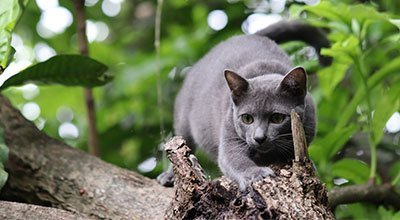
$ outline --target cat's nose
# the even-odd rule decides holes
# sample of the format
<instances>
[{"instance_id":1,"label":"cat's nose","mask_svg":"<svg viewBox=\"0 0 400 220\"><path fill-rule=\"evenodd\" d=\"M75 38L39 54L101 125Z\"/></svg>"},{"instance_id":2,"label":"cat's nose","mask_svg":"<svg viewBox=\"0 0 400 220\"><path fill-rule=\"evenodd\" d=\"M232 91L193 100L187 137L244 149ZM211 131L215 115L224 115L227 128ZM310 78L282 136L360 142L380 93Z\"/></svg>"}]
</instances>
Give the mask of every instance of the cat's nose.
<instances>
[{"instance_id":1,"label":"cat's nose","mask_svg":"<svg viewBox=\"0 0 400 220\"><path fill-rule=\"evenodd\" d=\"M253 139L259 144L262 144L266 139L266 137L264 129L263 129L259 127L255 130L255 131Z\"/></svg>"},{"instance_id":2,"label":"cat's nose","mask_svg":"<svg viewBox=\"0 0 400 220\"><path fill-rule=\"evenodd\" d=\"M261 136L255 136L254 139L258 144L262 144L266 139L267 138L263 135L259 135Z\"/></svg>"}]
</instances>

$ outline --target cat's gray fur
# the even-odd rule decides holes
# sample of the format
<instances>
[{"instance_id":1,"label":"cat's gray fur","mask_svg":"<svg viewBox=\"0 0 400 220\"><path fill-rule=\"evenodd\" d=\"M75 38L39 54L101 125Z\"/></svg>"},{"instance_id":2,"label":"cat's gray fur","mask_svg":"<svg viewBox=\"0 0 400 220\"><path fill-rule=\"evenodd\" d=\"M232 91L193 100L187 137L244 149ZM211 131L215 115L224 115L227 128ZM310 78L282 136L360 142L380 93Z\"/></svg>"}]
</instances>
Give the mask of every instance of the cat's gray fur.
<instances>
[{"instance_id":1,"label":"cat's gray fur","mask_svg":"<svg viewBox=\"0 0 400 220\"><path fill-rule=\"evenodd\" d=\"M234 180L242 190L252 182L274 173L267 164L284 162L293 157L293 150L290 123L290 113L293 108L302 117L308 144L313 139L315 132L315 106L310 96L306 91L306 74L303 68L294 68L287 54L278 47L276 43L264 36L254 35L246 35L233 37L217 45L191 68L176 99L174 117L175 134L182 136L193 150L196 145L204 149L213 160L217 162L223 174ZM173 181L173 173L171 167L157 178L162 185L171 185ZM274 112L286 115L281 123L271 123L271 116ZM250 114L255 119L251 124L244 124L241 119L242 114Z\"/></svg>"}]
</instances>

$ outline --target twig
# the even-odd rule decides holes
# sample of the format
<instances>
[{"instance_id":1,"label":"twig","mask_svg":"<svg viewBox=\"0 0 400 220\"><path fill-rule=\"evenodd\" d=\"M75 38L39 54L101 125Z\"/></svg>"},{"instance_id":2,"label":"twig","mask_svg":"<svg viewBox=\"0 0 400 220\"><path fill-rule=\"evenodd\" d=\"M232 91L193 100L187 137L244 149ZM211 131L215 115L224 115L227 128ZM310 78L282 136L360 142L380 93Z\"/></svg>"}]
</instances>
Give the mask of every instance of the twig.
<instances>
[{"instance_id":1,"label":"twig","mask_svg":"<svg viewBox=\"0 0 400 220\"><path fill-rule=\"evenodd\" d=\"M93 96L92 89L86 87L84 90L86 109L87 107L88 127L88 147L90 153L96 156L100 156L99 141L98 133L96 127L96 115L95 104ZM78 41L79 49L81 55L88 55L89 53L88 46L88 42L86 34L86 20L84 6L85 0L74 0L74 6L76 14L77 30Z\"/></svg>"},{"instance_id":2,"label":"twig","mask_svg":"<svg viewBox=\"0 0 400 220\"><path fill-rule=\"evenodd\" d=\"M161 70L160 61L160 38L161 20L162 8L163 4L163 0L157 0L157 4L155 22L155 37L154 44L156 51L156 62L157 90L157 104L159 112L160 128L161 141L164 141L165 137L164 121L163 112L163 106L162 91L161 78L160 74Z\"/></svg>"}]
</instances>

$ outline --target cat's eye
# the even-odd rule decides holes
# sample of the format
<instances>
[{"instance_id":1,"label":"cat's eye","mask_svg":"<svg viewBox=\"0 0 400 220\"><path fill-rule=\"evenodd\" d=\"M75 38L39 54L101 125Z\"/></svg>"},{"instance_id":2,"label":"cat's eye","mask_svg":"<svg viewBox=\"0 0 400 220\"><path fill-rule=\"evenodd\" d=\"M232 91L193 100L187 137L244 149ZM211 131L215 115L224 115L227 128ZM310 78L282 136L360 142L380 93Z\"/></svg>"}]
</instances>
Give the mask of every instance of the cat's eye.
<instances>
[{"instance_id":1,"label":"cat's eye","mask_svg":"<svg viewBox=\"0 0 400 220\"><path fill-rule=\"evenodd\" d=\"M243 114L242 116L241 114L241 119L243 123L248 124L252 124L254 121L254 119L251 115L247 114Z\"/></svg>"},{"instance_id":2,"label":"cat's eye","mask_svg":"<svg viewBox=\"0 0 400 220\"><path fill-rule=\"evenodd\" d=\"M277 113L273 113L270 117L270 122L272 123L279 124L283 122L285 118L285 115L283 114Z\"/></svg>"}]
</instances>

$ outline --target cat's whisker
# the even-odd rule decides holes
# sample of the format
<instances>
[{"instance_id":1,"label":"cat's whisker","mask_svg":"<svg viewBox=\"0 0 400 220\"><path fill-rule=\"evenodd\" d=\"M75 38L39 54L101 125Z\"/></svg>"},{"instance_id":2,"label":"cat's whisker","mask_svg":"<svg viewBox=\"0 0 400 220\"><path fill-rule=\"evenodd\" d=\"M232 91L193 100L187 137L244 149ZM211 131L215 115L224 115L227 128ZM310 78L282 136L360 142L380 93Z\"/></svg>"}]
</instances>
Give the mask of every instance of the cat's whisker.
<instances>
[{"instance_id":1,"label":"cat's whisker","mask_svg":"<svg viewBox=\"0 0 400 220\"><path fill-rule=\"evenodd\" d=\"M278 151L283 158L285 158L285 160L288 160L293 158L292 154L289 152L283 150L279 150L281 151Z\"/></svg>"},{"instance_id":2,"label":"cat's whisker","mask_svg":"<svg viewBox=\"0 0 400 220\"><path fill-rule=\"evenodd\" d=\"M285 156L287 158L285 159L293 158L294 154L293 150L292 150L293 148L291 144L287 142L276 142L277 147L278 146L277 150L280 154Z\"/></svg>"}]
</instances>

